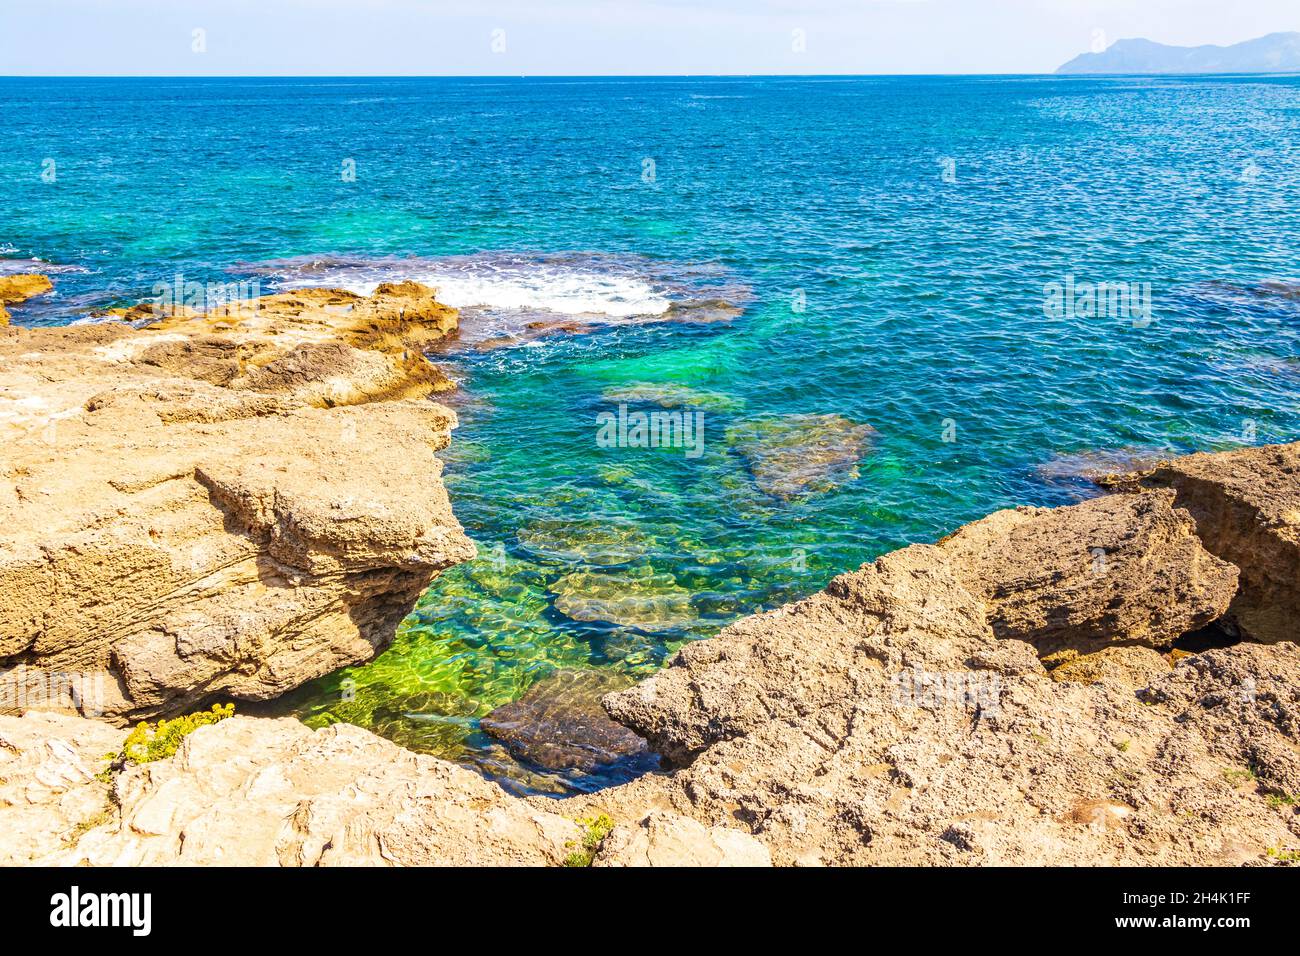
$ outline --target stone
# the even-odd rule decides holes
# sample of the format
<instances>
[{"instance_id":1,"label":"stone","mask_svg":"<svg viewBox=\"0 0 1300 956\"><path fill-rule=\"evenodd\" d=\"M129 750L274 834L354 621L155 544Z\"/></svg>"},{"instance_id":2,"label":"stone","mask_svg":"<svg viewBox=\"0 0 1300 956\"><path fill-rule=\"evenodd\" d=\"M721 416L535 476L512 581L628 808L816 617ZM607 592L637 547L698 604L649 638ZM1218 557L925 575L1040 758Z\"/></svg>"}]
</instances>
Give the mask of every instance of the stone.
<instances>
[{"instance_id":1,"label":"stone","mask_svg":"<svg viewBox=\"0 0 1300 956\"><path fill-rule=\"evenodd\" d=\"M215 695L263 701L340 667L369 659L392 639L396 626L437 573L473 556L475 550L451 512L436 452L447 445L457 420L450 410L427 400L445 379L419 352L423 344L455 327L455 312L437 304L428 288L406 282L365 298L337 290L308 290L239 303L196 317L146 310L141 329L116 321L62 328L0 329L0 572L7 586L0 612L0 705L34 683L29 670L74 675L97 690L77 708L122 722L181 711Z\"/></svg>"},{"instance_id":2,"label":"stone","mask_svg":"<svg viewBox=\"0 0 1300 956\"><path fill-rule=\"evenodd\" d=\"M593 862L594 867L771 867L771 859L767 849L749 834L733 828L707 827L686 817L665 811L657 811L649 814L635 826L617 826L603 840Z\"/></svg>"},{"instance_id":3,"label":"stone","mask_svg":"<svg viewBox=\"0 0 1300 956\"><path fill-rule=\"evenodd\" d=\"M1105 680L1116 681L1119 685L1136 689L1146 687L1154 680L1167 674L1173 667L1168 657L1151 648L1140 646L1109 646L1091 654L1081 655L1071 651L1069 659L1050 669L1049 674L1055 681L1072 681L1090 684Z\"/></svg>"},{"instance_id":4,"label":"stone","mask_svg":"<svg viewBox=\"0 0 1300 956\"><path fill-rule=\"evenodd\" d=\"M555 610L575 620L590 622L605 622L651 631L671 630L692 623L697 617L690 600L690 592L679 586L671 574L655 571L646 565L619 572L576 572L562 577L551 585Z\"/></svg>"},{"instance_id":5,"label":"stone","mask_svg":"<svg viewBox=\"0 0 1300 956\"><path fill-rule=\"evenodd\" d=\"M28 299L48 292L53 289L53 283L46 275L32 274L0 275L0 327L8 324L10 316L6 306L22 303Z\"/></svg>"},{"instance_id":6,"label":"stone","mask_svg":"<svg viewBox=\"0 0 1300 956\"><path fill-rule=\"evenodd\" d=\"M690 817L706 827L741 827L765 846L776 865L1193 865L1267 863L1272 850L1300 844L1300 822L1289 806L1300 770L1300 649L1290 643L1219 648L1185 659L1140 692L1111 679L1092 684L1052 681L1027 642L994 636L980 599L966 591L942 548L914 545L836 580L822 594L734 624L716 638L684 647L661 673L604 700L609 713L647 738L677 769L576 799L583 809L626 821L660 809ZM1235 781L1250 772L1258 775L1248 787Z\"/></svg>"},{"instance_id":7,"label":"stone","mask_svg":"<svg viewBox=\"0 0 1300 956\"><path fill-rule=\"evenodd\" d=\"M652 404L667 408L689 408L721 413L731 413L743 409L745 403L742 399L725 393L694 388L677 383L636 383L608 388L603 391L602 397L605 402L616 404L641 405Z\"/></svg>"},{"instance_id":8,"label":"stone","mask_svg":"<svg viewBox=\"0 0 1300 956\"><path fill-rule=\"evenodd\" d=\"M589 773L600 766L644 752L646 743L630 730L611 720L599 704L604 694L624 688L632 682L625 675L605 670L563 670L538 680L516 701L496 708L479 722L481 729L504 744L514 757L549 770L575 769Z\"/></svg>"},{"instance_id":9,"label":"stone","mask_svg":"<svg viewBox=\"0 0 1300 956\"><path fill-rule=\"evenodd\" d=\"M1150 470L1113 476L1105 481L1111 487L1121 489L1170 489L1176 505L1192 515L1197 534L1209 552L1241 568L1241 581L1228 615L1243 636L1255 641L1268 642L1300 639L1300 443L1242 449L1214 454L1197 454L1165 462Z\"/></svg>"},{"instance_id":10,"label":"stone","mask_svg":"<svg viewBox=\"0 0 1300 956\"><path fill-rule=\"evenodd\" d=\"M1000 511L961 528L939 543L967 588L985 603L992 628L999 637L1029 641L1044 655L1069 647L1085 653L1110 644L1138 643L1159 649L1222 616L1236 591L1238 568L1208 552L1196 536L1196 528L1188 512L1173 506L1173 493L1115 494L1060 508L1020 508Z\"/></svg>"},{"instance_id":11,"label":"stone","mask_svg":"<svg viewBox=\"0 0 1300 956\"><path fill-rule=\"evenodd\" d=\"M293 719L262 719L237 716L188 734L174 757L122 769L112 780L112 812L82 828L74 842L52 847L32 862L50 865L226 865L230 866L443 865L559 865L581 832L574 821L529 807L472 771L431 757L412 753L359 728L341 723L315 732ZM30 719L0 718L0 733Z\"/></svg>"},{"instance_id":12,"label":"stone","mask_svg":"<svg viewBox=\"0 0 1300 956\"><path fill-rule=\"evenodd\" d=\"M752 419L727 429L727 441L746 461L757 486L763 493L784 502L829 491L857 477L857 465L868 452L878 433L869 425L857 423L837 414L795 414Z\"/></svg>"}]
</instances>

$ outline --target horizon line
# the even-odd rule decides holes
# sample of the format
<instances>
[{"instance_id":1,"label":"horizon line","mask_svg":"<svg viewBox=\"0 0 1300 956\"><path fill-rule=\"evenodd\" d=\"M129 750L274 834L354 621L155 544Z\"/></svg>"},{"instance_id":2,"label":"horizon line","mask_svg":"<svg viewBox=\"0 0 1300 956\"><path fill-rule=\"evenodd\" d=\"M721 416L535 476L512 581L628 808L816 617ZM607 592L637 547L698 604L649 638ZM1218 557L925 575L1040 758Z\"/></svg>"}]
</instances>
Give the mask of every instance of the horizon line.
<instances>
[{"instance_id":1,"label":"horizon line","mask_svg":"<svg viewBox=\"0 0 1300 956\"><path fill-rule=\"evenodd\" d=\"M1299 70L1272 72L1084 73L1034 72L985 73L829 73L803 74L797 73L557 74L544 73L522 74L222 74L0 74L0 80L70 80L103 79L140 80L149 79L188 80L239 79L266 80L368 80L385 79L427 80L634 80L651 79L854 79L877 78L1033 78L1078 79L1123 78L1285 77L1300 76Z\"/></svg>"}]
</instances>

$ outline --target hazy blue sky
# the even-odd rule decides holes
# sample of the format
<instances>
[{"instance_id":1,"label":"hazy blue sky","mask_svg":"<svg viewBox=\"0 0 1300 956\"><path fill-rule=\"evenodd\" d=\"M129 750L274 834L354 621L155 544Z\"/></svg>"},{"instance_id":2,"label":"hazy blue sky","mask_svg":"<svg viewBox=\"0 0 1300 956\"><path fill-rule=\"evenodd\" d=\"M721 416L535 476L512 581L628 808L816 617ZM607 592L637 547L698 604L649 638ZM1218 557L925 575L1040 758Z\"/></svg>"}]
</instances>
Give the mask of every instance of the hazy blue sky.
<instances>
[{"instance_id":1,"label":"hazy blue sky","mask_svg":"<svg viewBox=\"0 0 1300 956\"><path fill-rule=\"evenodd\" d=\"M1270 32L1300 29L1300 0L0 0L0 74L166 74L170 75L395 74L435 75L789 73L954 73L1047 72L1098 42L1138 36L1175 44L1232 43Z\"/></svg>"}]
</instances>

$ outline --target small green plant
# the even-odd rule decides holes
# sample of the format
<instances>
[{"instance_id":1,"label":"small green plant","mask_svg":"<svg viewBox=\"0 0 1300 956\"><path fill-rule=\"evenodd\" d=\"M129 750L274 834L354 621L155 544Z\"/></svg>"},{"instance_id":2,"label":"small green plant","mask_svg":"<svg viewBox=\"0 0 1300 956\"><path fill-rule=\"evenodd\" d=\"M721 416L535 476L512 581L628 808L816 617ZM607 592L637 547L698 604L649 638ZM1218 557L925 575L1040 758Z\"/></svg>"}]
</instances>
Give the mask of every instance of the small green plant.
<instances>
[{"instance_id":1,"label":"small green plant","mask_svg":"<svg viewBox=\"0 0 1300 956\"><path fill-rule=\"evenodd\" d=\"M1223 778L1231 785L1236 786L1256 780L1256 774L1252 768L1231 768L1223 770Z\"/></svg>"},{"instance_id":2,"label":"small green plant","mask_svg":"<svg viewBox=\"0 0 1300 956\"><path fill-rule=\"evenodd\" d=\"M1266 799L1268 806L1275 809L1293 806L1297 803L1297 798L1293 795L1286 793L1269 793Z\"/></svg>"},{"instance_id":3,"label":"small green plant","mask_svg":"<svg viewBox=\"0 0 1300 956\"><path fill-rule=\"evenodd\" d=\"M169 758L175 754L185 736L202 726L211 725L233 716L234 703L222 705L216 703L210 711L202 711L169 720L161 719L155 723L139 722L125 739L122 751L114 757L113 767L119 768L131 764L141 764Z\"/></svg>"},{"instance_id":4,"label":"small green plant","mask_svg":"<svg viewBox=\"0 0 1300 956\"><path fill-rule=\"evenodd\" d=\"M102 825L112 822L115 815L113 807L104 807L100 811L76 824L63 841L63 848L70 849L76 847L82 837L88 832Z\"/></svg>"},{"instance_id":5,"label":"small green plant","mask_svg":"<svg viewBox=\"0 0 1300 956\"><path fill-rule=\"evenodd\" d=\"M1132 742L1128 739L1124 739L1113 742L1116 749L1122 753L1127 752L1130 748Z\"/></svg>"},{"instance_id":6,"label":"small green plant","mask_svg":"<svg viewBox=\"0 0 1300 956\"><path fill-rule=\"evenodd\" d=\"M1279 862L1288 863L1293 863L1300 862L1300 850L1284 849L1276 847L1270 847L1265 851L1268 857Z\"/></svg>"},{"instance_id":7,"label":"small green plant","mask_svg":"<svg viewBox=\"0 0 1300 956\"><path fill-rule=\"evenodd\" d=\"M580 818L576 821L584 830L580 849L576 849L568 855L564 863L565 867L590 867L593 862L596 852L604 838L611 832L615 825L614 820L602 813L592 817ZM571 847L575 845L573 841L568 841L565 847Z\"/></svg>"}]
</instances>

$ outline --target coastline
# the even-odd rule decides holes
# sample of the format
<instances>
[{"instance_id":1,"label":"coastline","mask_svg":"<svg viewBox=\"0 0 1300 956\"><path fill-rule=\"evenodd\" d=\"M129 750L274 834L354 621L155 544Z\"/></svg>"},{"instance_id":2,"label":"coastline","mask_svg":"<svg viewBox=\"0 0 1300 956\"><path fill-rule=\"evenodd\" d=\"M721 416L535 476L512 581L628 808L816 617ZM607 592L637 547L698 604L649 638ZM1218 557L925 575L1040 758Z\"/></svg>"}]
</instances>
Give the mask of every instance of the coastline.
<instances>
[{"instance_id":1,"label":"coastline","mask_svg":"<svg viewBox=\"0 0 1300 956\"><path fill-rule=\"evenodd\" d=\"M405 750L346 724L313 732L294 721L237 717L194 729L173 756L103 768L103 753L121 751L126 732L80 716L2 716L9 863L503 863L688 864L1246 863L1295 848L1300 655L1277 622L1293 620L1300 553L1300 444L1187 457L1106 481L1113 493L1072 506L999 511L931 545L912 545L838 578L821 594L729 626L716 638L685 646L657 676L604 697L608 714L650 741L671 769L567 802L513 798L467 769ZM374 655L435 574L473 555L437 475L455 415L428 399L447 385L422 351L455 329L455 316L425 287L406 282L365 297L331 289L278 294L215 316L123 314L143 322L3 332L5 389L38 399L8 414L7 472L22 476L6 509L10 577L28 596L12 605L6 677L16 685L62 668L103 673L101 717L119 723L182 712L220 694L272 697L330 669ZM1178 654L1178 639L1214 624L1226 629L1220 647ZM849 424L825 423L856 447L868 437ZM52 633L41 622L63 618L78 626Z\"/></svg>"}]
</instances>

